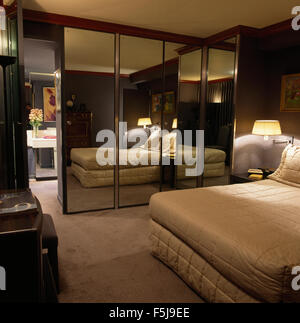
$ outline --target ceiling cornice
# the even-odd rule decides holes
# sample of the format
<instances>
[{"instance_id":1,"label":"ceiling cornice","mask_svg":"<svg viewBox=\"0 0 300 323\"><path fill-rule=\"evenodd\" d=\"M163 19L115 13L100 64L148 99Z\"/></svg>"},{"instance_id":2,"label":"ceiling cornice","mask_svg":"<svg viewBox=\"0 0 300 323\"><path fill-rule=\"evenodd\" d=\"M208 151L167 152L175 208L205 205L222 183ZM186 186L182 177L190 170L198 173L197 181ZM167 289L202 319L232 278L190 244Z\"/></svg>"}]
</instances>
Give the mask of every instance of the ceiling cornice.
<instances>
[{"instance_id":1,"label":"ceiling cornice","mask_svg":"<svg viewBox=\"0 0 300 323\"><path fill-rule=\"evenodd\" d=\"M228 29L216 34L206 38L203 41L203 45L207 45L207 46L221 42L227 39L233 38L239 34L247 35L255 37L257 37L259 33L259 29L251 27L243 26L244 25L239 25L232 28Z\"/></svg>"},{"instance_id":2,"label":"ceiling cornice","mask_svg":"<svg viewBox=\"0 0 300 323\"><path fill-rule=\"evenodd\" d=\"M104 22L100 21L57 14L43 12L27 9L23 9L23 16L24 20L60 25L67 27L79 28L83 29L106 32L113 33L119 33L132 36L142 37L186 44L187 46L179 50L188 52L195 49L195 47L200 48L204 46L209 46L223 41L236 36L240 34L254 37L263 38L285 31L291 30L291 19L286 20L263 28L257 28L240 25L233 27L213 35L206 38L195 37L155 30L119 24Z\"/></svg>"},{"instance_id":3,"label":"ceiling cornice","mask_svg":"<svg viewBox=\"0 0 300 323\"><path fill-rule=\"evenodd\" d=\"M266 27L261 29L260 28L259 37L262 38L267 37L272 35L278 33L286 31L291 30L292 19L288 19L288 20L283 21Z\"/></svg>"},{"instance_id":4,"label":"ceiling cornice","mask_svg":"<svg viewBox=\"0 0 300 323\"><path fill-rule=\"evenodd\" d=\"M26 9L23 9L23 19L38 22L60 25L67 27L71 27L105 32L114 33L121 33L121 34L139 37L145 37L153 39L161 40L192 45L196 45L201 46L203 43L203 39L201 38L166 32L155 30L136 27L119 24L105 22L94 20L63 15L43 12Z\"/></svg>"},{"instance_id":5,"label":"ceiling cornice","mask_svg":"<svg viewBox=\"0 0 300 323\"><path fill-rule=\"evenodd\" d=\"M8 5L4 5L5 11L6 11L6 15L10 17L16 15L17 7L16 1L14 1L11 5L7 6Z\"/></svg>"}]
</instances>

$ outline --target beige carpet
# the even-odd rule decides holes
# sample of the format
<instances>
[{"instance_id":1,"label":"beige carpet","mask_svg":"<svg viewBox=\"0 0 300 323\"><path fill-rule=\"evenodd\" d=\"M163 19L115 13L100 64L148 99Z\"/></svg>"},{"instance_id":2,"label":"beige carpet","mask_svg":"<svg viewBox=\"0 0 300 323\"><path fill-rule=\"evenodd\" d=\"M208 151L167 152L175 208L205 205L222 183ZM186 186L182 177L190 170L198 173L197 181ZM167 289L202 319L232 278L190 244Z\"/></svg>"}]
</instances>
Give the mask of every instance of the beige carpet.
<instances>
[{"instance_id":1,"label":"beige carpet","mask_svg":"<svg viewBox=\"0 0 300 323\"><path fill-rule=\"evenodd\" d=\"M67 169L68 212L78 212L111 208L114 206L114 187L112 186L91 188L85 188L80 184L79 180L72 175L70 168ZM124 186L120 186L119 195L120 206L136 205L147 204L151 196L159 191L159 183L154 183L152 184L130 185Z\"/></svg>"},{"instance_id":2,"label":"beige carpet","mask_svg":"<svg viewBox=\"0 0 300 323\"><path fill-rule=\"evenodd\" d=\"M55 223L59 238L59 261L61 280L61 293L59 297L60 302L191 302L203 302L183 281L164 265L150 255L149 227L150 228L148 207L140 207L72 215L63 215L56 196L57 181L48 182L31 182L32 191L39 198L44 212L52 215Z\"/></svg>"},{"instance_id":3,"label":"beige carpet","mask_svg":"<svg viewBox=\"0 0 300 323\"><path fill-rule=\"evenodd\" d=\"M114 187L85 188L80 184L79 180L72 175L71 169L69 166L67 169L68 212L80 212L90 210L96 210L108 208L112 208L114 205ZM130 185L124 186L120 186L119 193L119 198L120 206L124 207L125 206L145 204L149 202L151 196L159 191L159 183L154 183L150 184ZM225 176L221 177L205 178L204 181L204 186L229 185L229 168L226 166ZM191 179L181 180L177 180L177 188L192 188L196 187L196 178ZM171 190L168 182L164 185L163 190Z\"/></svg>"}]
</instances>

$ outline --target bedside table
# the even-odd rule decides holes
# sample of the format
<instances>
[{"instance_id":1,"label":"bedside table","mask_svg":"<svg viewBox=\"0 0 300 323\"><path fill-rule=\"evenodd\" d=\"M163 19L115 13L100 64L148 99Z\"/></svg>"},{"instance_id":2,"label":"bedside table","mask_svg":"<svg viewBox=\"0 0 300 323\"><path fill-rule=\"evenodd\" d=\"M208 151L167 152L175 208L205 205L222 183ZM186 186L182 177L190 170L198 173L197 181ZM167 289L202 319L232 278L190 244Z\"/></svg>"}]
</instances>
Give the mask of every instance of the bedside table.
<instances>
[{"instance_id":1,"label":"bedside table","mask_svg":"<svg viewBox=\"0 0 300 323\"><path fill-rule=\"evenodd\" d=\"M230 183L233 184L243 183L259 181L259 180L255 179L251 178L248 177L248 173L244 173L240 174L232 174L230 178ZM259 179L262 180L267 179L265 178L261 179Z\"/></svg>"},{"instance_id":2,"label":"bedside table","mask_svg":"<svg viewBox=\"0 0 300 323\"><path fill-rule=\"evenodd\" d=\"M169 184L171 188L174 188L176 185L176 167L175 162L176 156L173 154L163 154L162 158L166 157L170 159L170 165L166 165L162 164L162 182L164 185L165 181L165 171L168 166L169 170Z\"/></svg>"}]
</instances>

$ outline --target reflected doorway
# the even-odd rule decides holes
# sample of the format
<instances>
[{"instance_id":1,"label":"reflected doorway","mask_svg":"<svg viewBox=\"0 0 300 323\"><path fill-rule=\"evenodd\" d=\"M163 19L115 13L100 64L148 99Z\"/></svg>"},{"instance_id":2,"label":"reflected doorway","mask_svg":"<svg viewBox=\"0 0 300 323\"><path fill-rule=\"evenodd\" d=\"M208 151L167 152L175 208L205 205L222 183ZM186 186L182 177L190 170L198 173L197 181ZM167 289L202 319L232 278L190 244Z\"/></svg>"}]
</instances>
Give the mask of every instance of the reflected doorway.
<instances>
[{"instance_id":1,"label":"reflected doorway","mask_svg":"<svg viewBox=\"0 0 300 323\"><path fill-rule=\"evenodd\" d=\"M57 140L56 121L57 99L57 85L55 70L55 42L24 38L25 84L26 125L28 160L28 172L30 181L53 180L57 179Z\"/></svg>"}]
</instances>

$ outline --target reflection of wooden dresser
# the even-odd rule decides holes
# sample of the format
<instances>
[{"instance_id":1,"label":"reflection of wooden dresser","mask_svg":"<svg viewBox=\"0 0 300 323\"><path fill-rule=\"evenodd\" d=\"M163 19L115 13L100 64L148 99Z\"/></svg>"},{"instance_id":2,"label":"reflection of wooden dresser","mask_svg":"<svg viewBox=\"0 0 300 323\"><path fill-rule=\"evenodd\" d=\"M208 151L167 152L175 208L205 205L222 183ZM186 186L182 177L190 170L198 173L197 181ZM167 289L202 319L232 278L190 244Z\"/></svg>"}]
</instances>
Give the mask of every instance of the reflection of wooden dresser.
<instances>
[{"instance_id":1,"label":"reflection of wooden dresser","mask_svg":"<svg viewBox=\"0 0 300 323\"><path fill-rule=\"evenodd\" d=\"M67 164L71 165L70 154L72 148L78 148L91 147L91 130L92 112L75 112L73 113L67 113L66 118L66 142Z\"/></svg>"}]
</instances>

